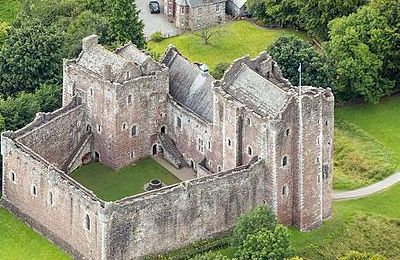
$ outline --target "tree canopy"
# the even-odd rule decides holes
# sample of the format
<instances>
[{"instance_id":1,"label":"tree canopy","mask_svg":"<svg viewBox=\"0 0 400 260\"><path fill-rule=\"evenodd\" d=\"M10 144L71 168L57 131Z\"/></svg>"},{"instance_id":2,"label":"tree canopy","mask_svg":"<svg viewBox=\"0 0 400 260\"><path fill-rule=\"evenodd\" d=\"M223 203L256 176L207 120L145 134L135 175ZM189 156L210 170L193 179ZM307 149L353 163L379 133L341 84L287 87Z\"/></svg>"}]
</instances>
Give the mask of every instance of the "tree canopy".
<instances>
[{"instance_id":1,"label":"tree canopy","mask_svg":"<svg viewBox=\"0 0 400 260\"><path fill-rule=\"evenodd\" d=\"M293 85L299 85L299 74L298 70L300 62L302 65L302 85L308 85L318 87L327 87L332 85L331 81L330 68L328 64L327 59L323 52L318 52L307 42L293 35L283 35L275 43L270 46L268 52L279 65L281 68L283 75L290 80Z\"/></svg>"}]
</instances>

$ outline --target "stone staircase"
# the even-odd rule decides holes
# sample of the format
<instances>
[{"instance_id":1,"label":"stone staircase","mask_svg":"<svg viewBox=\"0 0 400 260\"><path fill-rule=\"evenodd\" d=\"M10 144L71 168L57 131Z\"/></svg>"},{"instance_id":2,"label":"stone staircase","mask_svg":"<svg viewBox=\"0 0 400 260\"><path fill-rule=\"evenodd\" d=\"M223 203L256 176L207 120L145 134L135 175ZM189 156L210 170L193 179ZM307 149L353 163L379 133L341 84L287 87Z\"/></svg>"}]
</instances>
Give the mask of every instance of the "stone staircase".
<instances>
[{"instance_id":1,"label":"stone staircase","mask_svg":"<svg viewBox=\"0 0 400 260\"><path fill-rule=\"evenodd\" d=\"M175 168L179 169L185 166L187 166L187 164L183 156L179 150L177 148L175 143L167 134L161 133L158 136L160 144L163 149L164 158L172 164Z\"/></svg>"},{"instance_id":2,"label":"stone staircase","mask_svg":"<svg viewBox=\"0 0 400 260\"><path fill-rule=\"evenodd\" d=\"M77 146L72 152L69 156L64 162L62 168L62 169L64 172L68 172L71 165L71 163L73 163L75 161L78 154L85 144L92 138L92 134L91 133L87 133L83 136L82 136L80 141Z\"/></svg>"}]
</instances>

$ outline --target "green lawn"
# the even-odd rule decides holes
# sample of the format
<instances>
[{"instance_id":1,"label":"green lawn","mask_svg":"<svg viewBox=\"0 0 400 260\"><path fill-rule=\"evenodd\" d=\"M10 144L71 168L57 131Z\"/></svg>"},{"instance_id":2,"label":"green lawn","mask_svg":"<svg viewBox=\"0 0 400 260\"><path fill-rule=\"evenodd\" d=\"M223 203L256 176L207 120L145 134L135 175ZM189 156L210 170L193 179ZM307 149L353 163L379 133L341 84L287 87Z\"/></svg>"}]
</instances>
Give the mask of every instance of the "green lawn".
<instances>
[{"instance_id":1,"label":"green lawn","mask_svg":"<svg viewBox=\"0 0 400 260\"><path fill-rule=\"evenodd\" d=\"M180 180L152 159L148 158L123 168L117 171L114 171L102 164L93 162L76 169L70 176L92 191L100 198L107 201L115 201L125 197L144 192L144 185L153 179L158 179L168 185L174 184L180 182Z\"/></svg>"},{"instance_id":2,"label":"green lawn","mask_svg":"<svg viewBox=\"0 0 400 260\"><path fill-rule=\"evenodd\" d=\"M20 0L0 0L0 22L5 22L9 24L14 21L20 10L21 6Z\"/></svg>"},{"instance_id":3,"label":"green lawn","mask_svg":"<svg viewBox=\"0 0 400 260\"><path fill-rule=\"evenodd\" d=\"M257 56L260 52L264 50L282 35L290 33L295 34L303 38L308 38L305 34L286 29L268 29L260 27L246 21L229 22L221 26L222 30L222 35L213 38L210 45L203 45L200 38L193 33L186 33L179 36L168 38L158 43L152 41L148 42L148 47L155 52L159 54L163 53L169 44L175 45L181 53L193 62L197 62L206 63L212 71L217 64L222 62L231 63L236 59L248 54L252 57Z\"/></svg>"},{"instance_id":4,"label":"green lawn","mask_svg":"<svg viewBox=\"0 0 400 260\"><path fill-rule=\"evenodd\" d=\"M348 106L336 109L336 118L347 121L359 127L382 143L392 152L393 152L398 163L396 168L400 169L400 96L396 96L384 99L377 105L365 105Z\"/></svg>"},{"instance_id":5,"label":"green lawn","mask_svg":"<svg viewBox=\"0 0 400 260\"><path fill-rule=\"evenodd\" d=\"M45 259L51 260L55 259L59 260L64 259L73 259L56 246L30 228L25 224L3 208L0 208L0 259L15 260L34 259L47 260Z\"/></svg>"},{"instance_id":6,"label":"green lawn","mask_svg":"<svg viewBox=\"0 0 400 260\"><path fill-rule=\"evenodd\" d=\"M400 191L400 185L397 185L385 191L362 199L339 202L335 202L333 218L325 222L321 228L311 232L300 232L291 228L291 234L293 239L296 252L300 255L312 259L333 259L338 255L342 254L351 249L362 251L370 251L386 255L390 259L400 259L400 209L399 205Z\"/></svg>"}]
</instances>

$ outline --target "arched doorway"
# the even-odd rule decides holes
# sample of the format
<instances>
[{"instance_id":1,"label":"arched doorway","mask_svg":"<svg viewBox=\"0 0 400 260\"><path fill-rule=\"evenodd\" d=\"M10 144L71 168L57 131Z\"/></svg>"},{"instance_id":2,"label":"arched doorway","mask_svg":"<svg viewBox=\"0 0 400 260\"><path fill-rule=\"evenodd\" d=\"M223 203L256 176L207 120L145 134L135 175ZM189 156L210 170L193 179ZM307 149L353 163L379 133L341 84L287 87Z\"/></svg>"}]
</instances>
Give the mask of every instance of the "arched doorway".
<instances>
[{"instance_id":1,"label":"arched doorway","mask_svg":"<svg viewBox=\"0 0 400 260\"><path fill-rule=\"evenodd\" d=\"M193 170L195 166L193 160L190 160L190 165Z\"/></svg>"},{"instance_id":2,"label":"arched doorway","mask_svg":"<svg viewBox=\"0 0 400 260\"><path fill-rule=\"evenodd\" d=\"M100 159L100 155L96 150L94 153L94 159L95 161L99 161Z\"/></svg>"},{"instance_id":3,"label":"arched doorway","mask_svg":"<svg viewBox=\"0 0 400 260\"><path fill-rule=\"evenodd\" d=\"M83 165L89 163L91 160L91 153L89 152L90 153L86 153L82 158L82 163Z\"/></svg>"},{"instance_id":4,"label":"arched doorway","mask_svg":"<svg viewBox=\"0 0 400 260\"><path fill-rule=\"evenodd\" d=\"M90 133L91 133L91 126L88 124L86 127L86 131Z\"/></svg>"},{"instance_id":5,"label":"arched doorway","mask_svg":"<svg viewBox=\"0 0 400 260\"><path fill-rule=\"evenodd\" d=\"M157 144L154 144L152 147L152 155L156 155L157 153Z\"/></svg>"},{"instance_id":6,"label":"arched doorway","mask_svg":"<svg viewBox=\"0 0 400 260\"><path fill-rule=\"evenodd\" d=\"M161 129L161 133L165 134L166 127L164 126L162 126Z\"/></svg>"}]
</instances>

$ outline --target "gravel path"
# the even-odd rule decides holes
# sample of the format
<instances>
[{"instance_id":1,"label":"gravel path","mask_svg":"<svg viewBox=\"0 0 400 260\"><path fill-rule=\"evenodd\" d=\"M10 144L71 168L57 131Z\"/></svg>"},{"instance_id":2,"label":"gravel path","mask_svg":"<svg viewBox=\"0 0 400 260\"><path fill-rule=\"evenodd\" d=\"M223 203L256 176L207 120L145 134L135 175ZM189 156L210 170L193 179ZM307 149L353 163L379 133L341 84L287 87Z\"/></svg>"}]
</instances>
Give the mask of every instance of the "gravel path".
<instances>
[{"instance_id":1,"label":"gravel path","mask_svg":"<svg viewBox=\"0 0 400 260\"><path fill-rule=\"evenodd\" d=\"M333 199L336 200L347 200L359 198L367 196L373 194L389 187L399 182L400 182L400 172L398 172L381 181L369 186L362 188L354 190L348 191L338 192L334 192Z\"/></svg>"}]
</instances>

